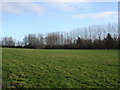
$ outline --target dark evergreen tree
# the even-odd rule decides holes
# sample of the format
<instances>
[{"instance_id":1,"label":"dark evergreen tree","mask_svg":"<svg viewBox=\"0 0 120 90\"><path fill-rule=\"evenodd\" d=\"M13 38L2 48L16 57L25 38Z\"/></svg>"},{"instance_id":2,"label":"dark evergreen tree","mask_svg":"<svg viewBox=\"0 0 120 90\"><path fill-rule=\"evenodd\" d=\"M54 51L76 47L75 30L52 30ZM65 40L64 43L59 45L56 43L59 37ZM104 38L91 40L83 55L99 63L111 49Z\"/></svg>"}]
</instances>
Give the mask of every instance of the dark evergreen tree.
<instances>
[{"instance_id":1,"label":"dark evergreen tree","mask_svg":"<svg viewBox=\"0 0 120 90\"><path fill-rule=\"evenodd\" d=\"M104 39L106 49L107 48L108 49L112 49L114 45L114 41L110 34L108 33L107 37Z\"/></svg>"},{"instance_id":2,"label":"dark evergreen tree","mask_svg":"<svg viewBox=\"0 0 120 90\"><path fill-rule=\"evenodd\" d=\"M83 40L79 37L78 36L77 43L78 48L82 48L83 44L82 41Z\"/></svg>"}]
</instances>

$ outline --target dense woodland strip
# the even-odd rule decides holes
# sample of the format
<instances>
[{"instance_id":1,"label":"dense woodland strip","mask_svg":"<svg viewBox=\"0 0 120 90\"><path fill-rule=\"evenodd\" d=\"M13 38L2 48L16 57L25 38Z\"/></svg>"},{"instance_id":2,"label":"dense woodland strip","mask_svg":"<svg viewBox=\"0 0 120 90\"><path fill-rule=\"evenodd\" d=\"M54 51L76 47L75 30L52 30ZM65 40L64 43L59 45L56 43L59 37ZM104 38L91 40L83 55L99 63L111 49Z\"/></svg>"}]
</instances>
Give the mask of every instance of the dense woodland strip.
<instances>
[{"instance_id":1,"label":"dense woodland strip","mask_svg":"<svg viewBox=\"0 0 120 90\"><path fill-rule=\"evenodd\" d=\"M110 23L106 25L94 25L86 27L76 29L72 31L68 32L52 32L45 35L41 34L42 33L36 34L30 34L24 36L23 41L16 41L11 37L3 37L1 41L2 48L3 47L9 47L28 48L45 49L118 49L120 45L120 35L118 31L118 27L117 23Z\"/></svg>"}]
</instances>

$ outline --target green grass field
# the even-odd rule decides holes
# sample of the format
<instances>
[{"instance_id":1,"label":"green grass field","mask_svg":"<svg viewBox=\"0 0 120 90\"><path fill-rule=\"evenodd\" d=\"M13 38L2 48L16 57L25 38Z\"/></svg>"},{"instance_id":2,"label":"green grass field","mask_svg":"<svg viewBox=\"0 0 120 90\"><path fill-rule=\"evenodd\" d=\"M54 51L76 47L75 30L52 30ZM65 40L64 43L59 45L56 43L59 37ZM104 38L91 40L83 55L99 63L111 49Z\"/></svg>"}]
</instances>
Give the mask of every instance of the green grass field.
<instances>
[{"instance_id":1,"label":"green grass field","mask_svg":"<svg viewBox=\"0 0 120 90\"><path fill-rule=\"evenodd\" d=\"M23 49L3 48L2 60L3 88L53 88L117 88L119 84L118 77L118 51L116 50L46 50L38 49L40 50L34 49Z\"/></svg>"}]
</instances>

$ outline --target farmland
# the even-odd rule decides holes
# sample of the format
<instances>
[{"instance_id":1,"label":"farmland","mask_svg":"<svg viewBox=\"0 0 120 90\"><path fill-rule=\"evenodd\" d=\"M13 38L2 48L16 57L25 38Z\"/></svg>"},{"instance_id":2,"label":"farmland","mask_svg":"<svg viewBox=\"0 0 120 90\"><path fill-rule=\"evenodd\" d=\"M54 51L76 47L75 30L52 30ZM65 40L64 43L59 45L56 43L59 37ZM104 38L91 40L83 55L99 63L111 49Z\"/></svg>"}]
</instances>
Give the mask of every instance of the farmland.
<instances>
[{"instance_id":1,"label":"farmland","mask_svg":"<svg viewBox=\"0 0 120 90\"><path fill-rule=\"evenodd\" d=\"M118 77L118 50L65 50L41 49L23 49L7 48L3 48L2 51L2 72L3 76L2 78L3 80L2 85L3 83L3 88L117 88L119 84Z\"/></svg>"}]
</instances>

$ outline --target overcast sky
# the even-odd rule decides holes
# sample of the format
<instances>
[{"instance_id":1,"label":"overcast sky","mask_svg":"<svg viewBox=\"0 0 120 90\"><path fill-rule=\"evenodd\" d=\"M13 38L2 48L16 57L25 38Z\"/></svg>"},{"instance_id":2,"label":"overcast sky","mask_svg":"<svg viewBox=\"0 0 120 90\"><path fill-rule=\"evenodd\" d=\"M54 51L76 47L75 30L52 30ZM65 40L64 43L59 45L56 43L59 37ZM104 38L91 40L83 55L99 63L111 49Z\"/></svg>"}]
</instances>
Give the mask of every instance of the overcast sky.
<instances>
[{"instance_id":1,"label":"overcast sky","mask_svg":"<svg viewBox=\"0 0 120 90\"><path fill-rule=\"evenodd\" d=\"M118 18L117 20L118 14L117 16L118 7L118 3L116 2L76 2L72 3L68 2L35 2L26 2L28 3L23 2L11 3L2 3L2 19L0 23L2 22L2 36L11 36L15 38L17 40L22 40L23 36L32 33L42 33L44 34L49 32L64 31L69 31L82 27L90 25L105 24L111 22L117 22Z\"/></svg>"}]
</instances>

